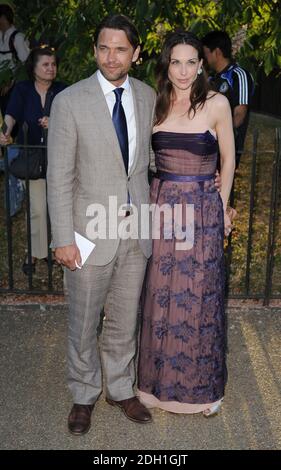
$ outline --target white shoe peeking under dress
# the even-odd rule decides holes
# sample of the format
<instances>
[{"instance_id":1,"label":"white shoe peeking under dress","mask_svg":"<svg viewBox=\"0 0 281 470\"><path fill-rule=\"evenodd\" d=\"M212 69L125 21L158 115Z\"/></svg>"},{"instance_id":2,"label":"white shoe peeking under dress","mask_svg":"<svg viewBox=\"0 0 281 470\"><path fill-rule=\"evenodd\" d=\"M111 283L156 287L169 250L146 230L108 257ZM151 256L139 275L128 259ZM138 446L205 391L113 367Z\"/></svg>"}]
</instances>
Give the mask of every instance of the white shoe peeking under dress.
<instances>
[{"instance_id":1,"label":"white shoe peeking under dress","mask_svg":"<svg viewBox=\"0 0 281 470\"><path fill-rule=\"evenodd\" d=\"M202 412L204 417L208 418L211 417L216 416L219 412L221 408L223 400L220 400L220 402L212 406L211 406Z\"/></svg>"}]
</instances>

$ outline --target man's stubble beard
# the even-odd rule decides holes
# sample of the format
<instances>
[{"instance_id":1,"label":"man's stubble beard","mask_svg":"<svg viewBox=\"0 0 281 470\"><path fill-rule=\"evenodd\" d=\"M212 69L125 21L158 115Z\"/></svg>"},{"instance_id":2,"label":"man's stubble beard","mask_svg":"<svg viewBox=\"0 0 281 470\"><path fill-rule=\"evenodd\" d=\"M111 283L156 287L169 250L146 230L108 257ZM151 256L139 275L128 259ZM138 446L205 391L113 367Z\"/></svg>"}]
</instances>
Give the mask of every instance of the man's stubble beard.
<instances>
[{"instance_id":1,"label":"man's stubble beard","mask_svg":"<svg viewBox=\"0 0 281 470\"><path fill-rule=\"evenodd\" d=\"M108 81L113 82L119 81L126 78L128 73L128 71L122 70L118 74L114 74L110 75L104 68L99 67L99 69L102 74Z\"/></svg>"}]
</instances>

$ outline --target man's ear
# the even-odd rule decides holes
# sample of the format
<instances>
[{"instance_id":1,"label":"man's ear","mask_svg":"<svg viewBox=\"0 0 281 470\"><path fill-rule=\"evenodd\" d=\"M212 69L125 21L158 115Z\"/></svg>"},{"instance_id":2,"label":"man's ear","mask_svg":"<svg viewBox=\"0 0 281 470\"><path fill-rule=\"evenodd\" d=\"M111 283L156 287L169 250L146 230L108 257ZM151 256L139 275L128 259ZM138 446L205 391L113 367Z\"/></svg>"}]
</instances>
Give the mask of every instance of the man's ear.
<instances>
[{"instance_id":1,"label":"man's ear","mask_svg":"<svg viewBox=\"0 0 281 470\"><path fill-rule=\"evenodd\" d=\"M133 63L137 61L139 57L140 51L140 46L137 46L137 47L134 52L132 59L132 61Z\"/></svg>"},{"instance_id":2,"label":"man's ear","mask_svg":"<svg viewBox=\"0 0 281 470\"><path fill-rule=\"evenodd\" d=\"M221 49L217 47L218 48L215 48L216 59L217 58L219 58L223 55Z\"/></svg>"}]
</instances>

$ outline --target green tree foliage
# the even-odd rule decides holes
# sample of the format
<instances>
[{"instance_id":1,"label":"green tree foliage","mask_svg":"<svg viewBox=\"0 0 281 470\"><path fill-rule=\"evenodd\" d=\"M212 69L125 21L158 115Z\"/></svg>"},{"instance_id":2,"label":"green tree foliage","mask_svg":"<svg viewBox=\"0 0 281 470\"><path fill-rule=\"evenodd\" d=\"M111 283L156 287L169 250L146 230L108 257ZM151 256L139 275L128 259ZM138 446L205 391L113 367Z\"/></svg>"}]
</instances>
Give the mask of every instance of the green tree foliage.
<instances>
[{"instance_id":1,"label":"green tree foliage","mask_svg":"<svg viewBox=\"0 0 281 470\"><path fill-rule=\"evenodd\" d=\"M104 16L110 13L122 13L131 17L139 29L142 42L143 57L132 73L149 82L153 83L153 67L157 55L161 47L163 37L167 31L180 27L194 31L200 36L213 29L225 29L232 38L237 38L239 62L247 66L254 74L262 66L267 74L276 68L281 68L281 0L192 0L186 1L180 0L50 0L16 0L17 26L24 30L33 41L46 42L55 46L61 59L60 78L70 83L90 75L95 70L95 64L93 56L92 39L96 26Z\"/></svg>"}]
</instances>

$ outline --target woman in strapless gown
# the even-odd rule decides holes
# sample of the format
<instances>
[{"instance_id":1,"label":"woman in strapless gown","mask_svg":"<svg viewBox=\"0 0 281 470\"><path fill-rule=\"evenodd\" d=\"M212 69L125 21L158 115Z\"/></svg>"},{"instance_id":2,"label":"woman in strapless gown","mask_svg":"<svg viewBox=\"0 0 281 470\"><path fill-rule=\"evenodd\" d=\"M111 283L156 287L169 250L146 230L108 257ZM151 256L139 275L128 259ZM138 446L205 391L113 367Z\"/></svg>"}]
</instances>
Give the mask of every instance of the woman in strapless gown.
<instances>
[{"instance_id":1,"label":"woman in strapless gown","mask_svg":"<svg viewBox=\"0 0 281 470\"><path fill-rule=\"evenodd\" d=\"M172 211L161 218L154 216L153 254L149 262L143 291L142 308L142 321L138 375L138 392L141 402L150 407L157 407L174 413L194 413L201 412L208 417L218 412L223 398L227 378L226 359L226 326L224 306L224 255L223 251L224 235L229 233L232 225L225 211L233 179L235 159L231 112L226 98L208 91L206 79L202 69L203 47L194 34L184 33L171 33L165 43L157 67L158 88L159 92L156 108L156 123L152 137L152 145L155 155L156 173L151 185L151 202L159 207L169 207ZM214 182L219 147L221 158L221 194L217 189ZM158 221L159 227L155 230Z\"/></svg>"}]
</instances>

